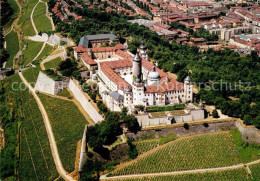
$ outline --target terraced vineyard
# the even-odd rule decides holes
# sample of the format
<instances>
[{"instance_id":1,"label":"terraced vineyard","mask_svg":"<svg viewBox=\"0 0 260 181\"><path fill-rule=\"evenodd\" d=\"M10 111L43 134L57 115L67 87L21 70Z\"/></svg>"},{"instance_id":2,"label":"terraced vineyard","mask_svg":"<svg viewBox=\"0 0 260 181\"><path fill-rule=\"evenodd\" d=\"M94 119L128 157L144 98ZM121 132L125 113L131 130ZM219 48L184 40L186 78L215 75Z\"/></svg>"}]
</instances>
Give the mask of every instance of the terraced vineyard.
<instances>
[{"instance_id":1,"label":"terraced vineyard","mask_svg":"<svg viewBox=\"0 0 260 181\"><path fill-rule=\"evenodd\" d=\"M249 167L252 173L253 178L256 180L260 180L260 163L259 163L255 165L253 165Z\"/></svg>"},{"instance_id":2,"label":"terraced vineyard","mask_svg":"<svg viewBox=\"0 0 260 181\"><path fill-rule=\"evenodd\" d=\"M5 89L3 96L7 99L8 103L14 105L15 115L15 121L10 121L7 126L5 130L7 136L6 140L8 144L1 151L1 161L9 161L8 165L10 166L12 162L16 162L17 172L18 170L18 176L20 181L37 180L55 180L59 175L56 169L52 155L47 134L41 113L35 100L28 90L20 90L18 86L22 82L18 74L14 74L3 81ZM16 124L14 126L20 125L19 148L19 158L12 158L11 151L16 149L16 144L12 143L13 138L15 141L18 137L18 128L13 130L9 129L12 128L12 124ZM6 163L1 163L0 166L6 165ZM5 171L13 168L5 168L4 167ZM1 103L5 102L1 98ZM1 167L1 171L3 171L3 167ZM18 150L16 150L17 155L18 154ZM12 84L13 81L16 84ZM5 113L8 114L7 110ZM7 180L12 180L8 178ZM14 180L16 180L15 176Z\"/></svg>"},{"instance_id":3,"label":"terraced vineyard","mask_svg":"<svg viewBox=\"0 0 260 181\"><path fill-rule=\"evenodd\" d=\"M121 179L116 179L114 180L127 181L174 181L172 180L181 181L185 181L183 180L192 181L237 181L251 180L250 176L249 178L247 172L244 168L240 168L242 169L238 169L226 171L221 171L209 173L203 173L189 174L177 175L157 176L145 177L141 178Z\"/></svg>"},{"instance_id":4,"label":"terraced vineyard","mask_svg":"<svg viewBox=\"0 0 260 181\"><path fill-rule=\"evenodd\" d=\"M157 140L152 140L138 141L134 142L134 146L135 144L139 155L152 149L158 146L159 144L159 140L155 139Z\"/></svg>"},{"instance_id":5,"label":"terraced vineyard","mask_svg":"<svg viewBox=\"0 0 260 181\"><path fill-rule=\"evenodd\" d=\"M42 42L38 42L27 40L26 43L26 48L22 53L22 61L23 65L26 65L31 62L41 49L43 44Z\"/></svg>"},{"instance_id":6,"label":"terraced vineyard","mask_svg":"<svg viewBox=\"0 0 260 181\"><path fill-rule=\"evenodd\" d=\"M240 155L236 153L235 146L232 139L230 132L224 132L222 133L218 133L202 135L187 138L178 140L172 143L168 144L157 150L139 159L138 159L122 168L116 170L111 174L118 175L141 174L146 173L169 172L174 171L187 170L207 168L211 168L229 166L241 163Z\"/></svg>"},{"instance_id":7,"label":"terraced vineyard","mask_svg":"<svg viewBox=\"0 0 260 181\"><path fill-rule=\"evenodd\" d=\"M45 14L46 14L46 7L45 3L39 3L36 7L34 13L33 12L33 17L34 23L36 27L38 32L51 31L52 31L52 28L50 20Z\"/></svg>"},{"instance_id":8,"label":"terraced vineyard","mask_svg":"<svg viewBox=\"0 0 260 181\"><path fill-rule=\"evenodd\" d=\"M76 153L77 143L82 137L85 125L89 124L73 102L60 99L41 94L39 96L46 110L51 123L52 128L55 138L59 152L62 163L66 171L71 172L74 170Z\"/></svg>"}]
</instances>

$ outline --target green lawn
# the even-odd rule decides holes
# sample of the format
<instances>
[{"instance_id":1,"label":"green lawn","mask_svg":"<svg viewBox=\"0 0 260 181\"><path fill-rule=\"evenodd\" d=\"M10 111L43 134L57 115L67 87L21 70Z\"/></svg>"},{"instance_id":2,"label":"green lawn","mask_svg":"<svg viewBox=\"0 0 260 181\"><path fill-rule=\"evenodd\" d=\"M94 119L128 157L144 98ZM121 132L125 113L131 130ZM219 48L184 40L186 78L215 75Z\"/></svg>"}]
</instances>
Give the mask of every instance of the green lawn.
<instances>
[{"instance_id":1,"label":"green lawn","mask_svg":"<svg viewBox=\"0 0 260 181\"><path fill-rule=\"evenodd\" d=\"M45 69L58 68L59 63L63 60L59 57L56 58L50 61L45 63L44 65Z\"/></svg>"},{"instance_id":2,"label":"green lawn","mask_svg":"<svg viewBox=\"0 0 260 181\"><path fill-rule=\"evenodd\" d=\"M152 106L147 108L147 112L154 112L169 111L176 110L180 110L184 109L185 105L183 104L176 104L178 105L170 106L161 106L163 107L157 106Z\"/></svg>"},{"instance_id":3,"label":"green lawn","mask_svg":"<svg viewBox=\"0 0 260 181\"><path fill-rule=\"evenodd\" d=\"M0 103L5 103L5 105L10 105L12 110L14 110L13 120L15 124L20 124L20 155L18 164L17 164L19 180L23 181L34 180L53 180L58 177L58 176L51 152L49 144L48 138L41 114L36 102L33 97L28 90L20 90L19 86L22 82L20 79L18 74L14 74L6 79L4 81L5 92L3 93L6 100ZM7 144L3 150L0 153L6 153L5 149L9 149L7 152L10 152L6 156L9 157L11 148L15 146L10 143L10 135L16 137L14 132L9 133L9 129L7 128L5 133L7 136ZM8 128L14 123L10 122L9 123ZM1 154L1 159L3 158Z\"/></svg>"},{"instance_id":4,"label":"green lawn","mask_svg":"<svg viewBox=\"0 0 260 181\"><path fill-rule=\"evenodd\" d=\"M27 81L30 83L32 83L31 85L33 86L33 82L34 83L36 83L38 76L39 73L41 69L38 65L37 67L32 67L27 69L22 72L22 73Z\"/></svg>"},{"instance_id":5,"label":"green lawn","mask_svg":"<svg viewBox=\"0 0 260 181\"><path fill-rule=\"evenodd\" d=\"M43 43L41 42L37 42L29 40L27 40L26 43L26 48L22 53L22 65L26 65L31 62L38 53L42 47Z\"/></svg>"},{"instance_id":6,"label":"green lawn","mask_svg":"<svg viewBox=\"0 0 260 181\"><path fill-rule=\"evenodd\" d=\"M53 51L54 47L51 46L47 44L46 43L45 47L41 53L37 58L37 60L41 60L45 58Z\"/></svg>"},{"instance_id":7,"label":"green lawn","mask_svg":"<svg viewBox=\"0 0 260 181\"><path fill-rule=\"evenodd\" d=\"M240 155L241 156L242 162L247 163L257 159L260 159L260 145L253 144L249 144L245 142L242 140L242 136L238 129L233 129L235 130L231 130L231 133L233 138L236 145L236 149L237 151Z\"/></svg>"},{"instance_id":8,"label":"green lawn","mask_svg":"<svg viewBox=\"0 0 260 181\"><path fill-rule=\"evenodd\" d=\"M38 31L39 32L52 31L52 28L50 19L45 15L46 13L46 8L45 3L39 3L35 9L33 16L34 23Z\"/></svg>"},{"instance_id":9,"label":"green lawn","mask_svg":"<svg viewBox=\"0 0 260 181\"><path fill-rule=\"evenodd\" d=\"M243 168L239 169L238 169L227 171L223 171L208 173L187 174L179 175L156 176L155 176L139 178L124 179L120 179L120 181L175 181L173 180L180 181L239 181L252 180L247 177L247 171ZM116 178L115 181L117 180Z\"/></svg>"},{"instance_id":10,"label":"green lawn","mask_svg":"<svg viewBox=\"0 0 260 181\"><path fill-rule=\"evenodd\" d=\"M52 129L55 137L61 160L66 171L70 172L74 170L76 153L77 143L82 137L83 132L84 128L87 123L86 119L84 117L73 102L51 97L43 94L39 94L39 96L42 101L43 105L44 105L48 115L51 122Z\"/></svg>"},{"instance_id":11,"label":"green lawn","mask_svg":"<svg viewBox=\"0 0 260 181\"><path fill-rule=\"evenodd\" d=\"M208 168L212 168L219 167L228 166L236 164L241 163L240 155L236 153L235 146L233 142L231 134L228 132L223 133L218 133L196 136L179 140L165 146L139 159L131 164L124 167L114 172L114 175L143 174L144 173L169 172L173 171L186 170Z\"/></svg>"},{"instance_id":12,"label":"green lawn","mask_svg":"<svg viewBox=\"0 0 260 181\"><path fill-rule=\"evenodd\" d=\"M13 59L16 54L19 50L19 45L17 33L15 31L11 31L5 38L6 41L7 51L9 53L9 57L7 63L6 62L6 67L12 67L13 65Z\"/></svg>"}]
</instances>

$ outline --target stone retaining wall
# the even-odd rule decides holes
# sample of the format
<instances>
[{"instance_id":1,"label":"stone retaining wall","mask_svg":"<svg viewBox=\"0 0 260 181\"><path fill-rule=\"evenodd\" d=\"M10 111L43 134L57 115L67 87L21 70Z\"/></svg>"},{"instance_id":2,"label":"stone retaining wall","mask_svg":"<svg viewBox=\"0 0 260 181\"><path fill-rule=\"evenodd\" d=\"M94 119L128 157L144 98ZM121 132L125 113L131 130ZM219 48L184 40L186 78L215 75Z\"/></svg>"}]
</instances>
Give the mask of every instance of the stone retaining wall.
<instances>
[{"instance_id":1,"label":"stone retaining wall","mask_svg":"<svg viewBox=\"0 0 260 181\"><path fill-rule=\"evenodd\" d=\"M154 135L156 139L157 138L162 137L166 137L169 132L173 132L178 136L194 135L197 134L213 132L230 130L236 128L238 128L242 135L242 139L247 142L260 144L260 130L259 130L253 126L245 126L242 122L241 120L235 119L234 120L224 121L214 122L208 123L208 127L204 126L203 123L199 124L189 125L189 129L184 129L183 125L169 126L147 129L139 131L137 134L131 133L126 133L127 137L135 139L141 139L143 134L143 136L145 136Z\"/></svg>"}]
</instances>

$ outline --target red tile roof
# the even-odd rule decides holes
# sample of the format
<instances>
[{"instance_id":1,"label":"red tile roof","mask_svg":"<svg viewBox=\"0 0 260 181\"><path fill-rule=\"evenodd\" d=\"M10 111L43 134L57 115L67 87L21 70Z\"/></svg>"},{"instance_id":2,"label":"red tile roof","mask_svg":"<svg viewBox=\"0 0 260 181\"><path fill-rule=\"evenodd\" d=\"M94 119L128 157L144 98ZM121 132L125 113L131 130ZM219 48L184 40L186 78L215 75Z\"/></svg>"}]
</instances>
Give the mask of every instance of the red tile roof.
<instances>
[{"instance_id":1,"label":"red tile roof","mask_svg":"<svg viewBox=\"0 0 260 181\"><path fill-rule=\"evenodd\" d=\"M97 64L92 58L88 56L87 52L85 52L81 55L81 59L87 63L87 64L92 65L97 65Z\"/></svg>"},{"instance_id":2,"label":"red tile roof","mask_svg":"<svg viewBox=\"0 0 260 181\"><path fill-rule=\"evenodd\" d=\"M107 62L102 62L104 63L100 63L100 67L102 71L106 74L107 77L116 84L118 89L121 90L125 90L127 88L131 88L131 85L128 83L116 73L115 73L113 69L110 68L107 64Z\"/></svg>"}]
</instances>

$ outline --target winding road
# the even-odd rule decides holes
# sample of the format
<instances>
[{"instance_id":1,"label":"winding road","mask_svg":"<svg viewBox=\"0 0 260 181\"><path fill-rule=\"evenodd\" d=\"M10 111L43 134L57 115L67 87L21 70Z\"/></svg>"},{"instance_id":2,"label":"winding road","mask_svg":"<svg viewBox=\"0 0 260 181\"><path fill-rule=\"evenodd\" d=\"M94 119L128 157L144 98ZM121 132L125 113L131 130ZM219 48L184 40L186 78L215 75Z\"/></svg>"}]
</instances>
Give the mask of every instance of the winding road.
<instances>
[{"instance_id":1,"label":"winding road","mask_svg":"<svg viewBox=\"0 0 260 181\"><path fill-rule=\"evenodd\" d=\"M74 181L75 179L71 177L67 171L64 168L60 159L60 158L54 135L52 129L47 113L40 99L33 88L32 87L27 81L22 74L22 72L19 72L18 74L23 82L29 89L37 103L42 115L43 119L46 129L53 157L58 173L61 175L64 180L69 180Z\"/></svg>"}]
</instances>

